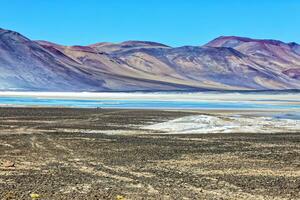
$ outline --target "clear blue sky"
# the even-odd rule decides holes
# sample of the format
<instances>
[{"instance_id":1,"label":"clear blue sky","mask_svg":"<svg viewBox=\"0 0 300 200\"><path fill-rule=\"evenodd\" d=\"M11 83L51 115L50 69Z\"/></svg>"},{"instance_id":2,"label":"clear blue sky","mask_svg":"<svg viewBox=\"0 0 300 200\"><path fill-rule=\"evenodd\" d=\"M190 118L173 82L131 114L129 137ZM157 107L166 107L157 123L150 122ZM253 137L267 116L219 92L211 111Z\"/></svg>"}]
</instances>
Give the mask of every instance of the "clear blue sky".
<instances>
[{"instance_id":1,"label":"clear blue sky","mask_svg":"<svg viewBox=\"0 0 300 200\"><path fill-rule=\"evenodd\" d=\"M0 27L17 31L32 39L41 39L67 45L85 45L102 41L115 42L130 40L144 40L160 42L173 46L192 45L201 45L216 37L223 35L235 35L256 38L279 39L287 42L294 41L300 43L300 0L0 0Z\"/></svg>"}]
</instances>

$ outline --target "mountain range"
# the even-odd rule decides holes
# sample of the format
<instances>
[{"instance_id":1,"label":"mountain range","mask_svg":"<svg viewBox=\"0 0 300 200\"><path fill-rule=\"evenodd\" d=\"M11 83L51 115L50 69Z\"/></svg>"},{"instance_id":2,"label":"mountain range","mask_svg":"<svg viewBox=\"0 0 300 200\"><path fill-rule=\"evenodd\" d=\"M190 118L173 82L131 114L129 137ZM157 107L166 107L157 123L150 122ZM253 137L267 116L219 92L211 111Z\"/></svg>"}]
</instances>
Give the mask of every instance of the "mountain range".
<instances>
[{"instance_id":1,"label":"mountain range","mask_svg":"<svg viewBox=\"0 0 300 200\"><path fill-rule=\"evenodd\" d=\"M160 43L143 41L128 41L120 43L98 43L86 46L65 46L46 41L37 41L31 40L19 33L10 30L0 29L0 90L12 91L189 91L212 90L277 90L300 89L300 45L296 43L286 43L276 40L262 40L231 36L224 36L217 38L202 46L193 46L171 47Z\"/></svg>"}]
</instances>

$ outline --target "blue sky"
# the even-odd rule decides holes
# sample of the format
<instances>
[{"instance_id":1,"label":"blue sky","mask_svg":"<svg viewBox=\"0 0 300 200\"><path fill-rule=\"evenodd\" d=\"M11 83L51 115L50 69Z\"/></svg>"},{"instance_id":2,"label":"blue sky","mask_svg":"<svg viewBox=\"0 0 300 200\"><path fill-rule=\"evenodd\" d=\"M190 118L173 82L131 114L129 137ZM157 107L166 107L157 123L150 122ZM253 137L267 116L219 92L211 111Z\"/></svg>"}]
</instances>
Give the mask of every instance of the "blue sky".
<instances>
[{"instance_id":1,"label":"blue sky","mask_svg":"<svg viewBox=\"0 0 300 200\"><path fill-rule=\"evenodd\" d=\"M129 40L144 40L160 42L173 46L192 45L201 45L221 35L235 35L255 38L278 39L287 42L294 41L300 43L300 0L294 0L23 0L0 0L0 27L17 31L32 39L42 39L66 45L85 45L103 41L112 42L117 42Z\"/></svg>"}]
</instances>

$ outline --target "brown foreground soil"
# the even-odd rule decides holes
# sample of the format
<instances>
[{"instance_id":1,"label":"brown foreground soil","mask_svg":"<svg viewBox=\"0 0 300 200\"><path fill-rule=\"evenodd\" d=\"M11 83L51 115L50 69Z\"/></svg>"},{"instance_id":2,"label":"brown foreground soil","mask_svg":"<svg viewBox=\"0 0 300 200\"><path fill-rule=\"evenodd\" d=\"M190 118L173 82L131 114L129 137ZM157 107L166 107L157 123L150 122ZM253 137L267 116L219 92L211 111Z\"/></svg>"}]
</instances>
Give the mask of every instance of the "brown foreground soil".
<instances>
[{"instance_id":1,"label":"brown foreground soil","mask_svg":"<svg viewBox=\"0 0 300 200\"><path fill-rule=\"evenodd\" d=\"M144 125L193 114L192 112L137 110L42 108L0 108L0 199L32 199L36 193L42 199L88 200L105 199L253 199L300 199L300 133L262 134L222 134L166 135L139 129Z\"/></svg>"}]
</instances>

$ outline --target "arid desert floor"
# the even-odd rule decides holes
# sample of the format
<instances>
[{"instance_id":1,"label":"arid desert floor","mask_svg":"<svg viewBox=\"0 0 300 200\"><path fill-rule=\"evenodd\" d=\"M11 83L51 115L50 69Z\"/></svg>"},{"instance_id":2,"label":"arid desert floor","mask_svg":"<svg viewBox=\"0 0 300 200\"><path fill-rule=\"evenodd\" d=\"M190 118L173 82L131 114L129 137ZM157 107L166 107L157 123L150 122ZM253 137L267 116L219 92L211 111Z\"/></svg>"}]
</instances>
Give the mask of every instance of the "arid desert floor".
<instances>
[{"instance_id":1,"label":"arid desert floor","mask_svg":"<svg viewBox=\"0 0 300 200\"><path fill-rule=\"evenodd\" d=\"M214 115L211 111L168 111L146 110L89 109L53 108L0 108L0 200L17 199L32 199L35 195L41 199L90 200L103 199L254 199L300 199L300 133L295 132L259 133L227 133L205 134L175 134L145 129L143 127L183 117L208 113Z\"/></svg>"}]
</instances>

